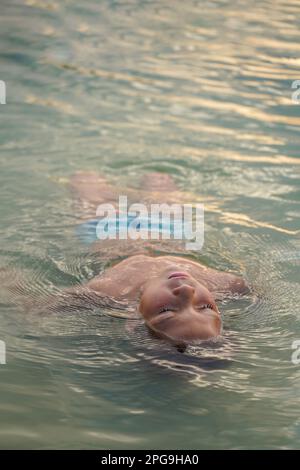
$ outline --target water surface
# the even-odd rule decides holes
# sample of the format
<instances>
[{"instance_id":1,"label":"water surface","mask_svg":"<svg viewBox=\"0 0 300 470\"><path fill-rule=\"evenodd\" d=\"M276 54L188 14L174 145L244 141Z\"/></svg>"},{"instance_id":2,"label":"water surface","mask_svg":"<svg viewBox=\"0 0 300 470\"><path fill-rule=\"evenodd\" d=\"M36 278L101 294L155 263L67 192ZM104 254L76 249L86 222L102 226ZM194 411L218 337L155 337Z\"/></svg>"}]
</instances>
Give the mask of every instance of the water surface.
<instances>
[{"instance_id":1,"label":"water surface","mask_svg":"<svg viewBox=\"0 0 300 470\"><path fill-rule=\"evenodd\" d=\"M79 168L101 171L121 185L135 184L146 171L162 171L172 174L180 188L205 202L206 211L205 248L192 256L210 266L244 274L252 285L257 298L226 302L221 307L224 314L224 337L218 344L190 349L184 354L156 343L140 326L135 336L124 332L124 320L84 311L69 315L33 316L10 304L4 295L0 307L0 338L7 344L7 365L0 365L0 448L124 448L297 448L300 436L299 406L300 366L291 363L292 342L300 338L299 300L300 224L299 146L300 105L292 104L292 82L300 78L300 6L297 0L232 1L227 0L199 1L83 1L6 0L1 7L1 79L7 83L7 104L1 106L0 152L1 171L0 264L17 274L20 290L25 287L36 297L90 278L104 268L106 261L90 253L73 235L79 215L72 211L72 201L64 181Z\"/></svg>"}]
</instances>

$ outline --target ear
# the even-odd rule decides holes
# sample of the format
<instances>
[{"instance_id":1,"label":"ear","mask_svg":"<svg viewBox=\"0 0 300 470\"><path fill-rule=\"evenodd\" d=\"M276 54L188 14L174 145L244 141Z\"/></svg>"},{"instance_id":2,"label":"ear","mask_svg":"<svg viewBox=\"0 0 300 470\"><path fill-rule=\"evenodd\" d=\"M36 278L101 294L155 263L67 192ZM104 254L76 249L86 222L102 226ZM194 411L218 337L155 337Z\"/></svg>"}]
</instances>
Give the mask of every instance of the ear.
<instances>
[{"instance_id":1,"label":"ear","mask_svg":"<svg viewBox=\"0 0 300 470\"><path fill-rule=\"evenodd\" d=\"M127 319L125 327L126 332L130 334L134 333L137 327L144 323L142 321L139 317L139 319Z\"/></svg>"},{"instance_id":2,"label":"ear","mask_svg":"<svg viewBox=\"0 0 300 470\"><path fill-rule=\"evenodd\" d=\"M137 301L136 310L140 313L138 314L142 315L143 299L143 288L141 288Z\"/></svg>"},{"instance_id":3,"label":"ear","mask_svg":"<svg viewBox=\"0 0 300 470\"><path fill-rule=\"evenodd\" d=\"M135 314L140 318L142 315L142 313L140 309L140 303L137 303L136 306L135 310Z\"/></svg>"}]
</instances>

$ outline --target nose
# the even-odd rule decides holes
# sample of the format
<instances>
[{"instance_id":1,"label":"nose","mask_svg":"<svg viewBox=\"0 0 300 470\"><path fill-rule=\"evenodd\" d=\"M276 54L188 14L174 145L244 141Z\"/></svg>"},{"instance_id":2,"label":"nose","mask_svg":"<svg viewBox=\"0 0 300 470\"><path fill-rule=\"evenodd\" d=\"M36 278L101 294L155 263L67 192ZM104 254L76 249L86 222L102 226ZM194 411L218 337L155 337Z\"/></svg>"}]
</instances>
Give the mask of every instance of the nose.
<instances>
[{"instance_id":1,"label":"nose","mask_svg":"<svg viewBox=\"0 0 300 470\"><path fill-rule=\"evenodd\" d=\"M196 289L192 286L185 284L183 284L173 289L173 294L179 297L181 300L186 301L190 301L193 297L195 290Z\"/></svg>"}]
</instances>

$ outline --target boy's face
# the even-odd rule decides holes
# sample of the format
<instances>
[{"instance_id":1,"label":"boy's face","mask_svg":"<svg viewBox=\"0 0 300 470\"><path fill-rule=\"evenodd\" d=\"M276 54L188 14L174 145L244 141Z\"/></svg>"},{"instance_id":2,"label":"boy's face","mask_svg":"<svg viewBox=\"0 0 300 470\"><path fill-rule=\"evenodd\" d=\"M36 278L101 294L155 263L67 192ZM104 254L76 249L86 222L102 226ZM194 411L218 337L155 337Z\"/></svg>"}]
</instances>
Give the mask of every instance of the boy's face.
<instances>
[{"instance_id":1,"label":"boy's face","mask_svg":"<svg viewBox=\"0 0 300 470\"><path fill-rule=\"evenodd\" d=\"M156 278L146 283L142 295L139 308L141 313L150 329L163 338L168 339L177 344L184 344L199 340L203 340L218 336L221 331L221 317L212 295L208 289L197 281L187 272L177 272L173 269L169 269Z\"/></svg>"}]
</instances>

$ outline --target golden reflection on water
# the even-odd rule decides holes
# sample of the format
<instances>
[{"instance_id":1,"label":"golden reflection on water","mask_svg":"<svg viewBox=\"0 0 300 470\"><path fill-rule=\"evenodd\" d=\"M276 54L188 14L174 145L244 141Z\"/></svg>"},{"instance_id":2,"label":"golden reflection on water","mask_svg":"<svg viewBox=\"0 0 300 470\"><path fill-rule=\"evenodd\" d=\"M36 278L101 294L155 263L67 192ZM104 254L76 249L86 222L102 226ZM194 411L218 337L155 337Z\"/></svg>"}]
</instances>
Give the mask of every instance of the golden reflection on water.
<instances>
[{"instance_id":1,"label":"golden reflection on water","mask_svg":"<svg viewBox=\"0 0 300 470\"><path fill-rule=\"evenodd\" d=\"M15 88L11 106L7 106L1 148L5 166L0 187L3 213L2 262L16 268L17 291L23 291L29 282L33 298L97 275L111 258L112 248L107 247L102 257L78 244L73 230L81 214L73 214L67 186L69 175L80 169L105 172L119 189L135 186L146 171L163 171L173 175L180 190L167 195L175 203L205 203L206 234L204 252L193 254L214 268L244 273L253 287L255 298L221 304L224 312L224 343L217 348L189 351L184 355L158 349L144 329L125 336L122 318L110 318L98 312L44 318L18 316L4 304L1 313L1 329L9 340L12 362L2 371L5 376L1 398L6 438L11 447L13 437L32 447L50 446L113 447L123 442L125 446L163 445L174 448L187 444L196 448L200 445L223 447L298 446L299 428L296 418L299 407L299 371L290 361L292 341L299 335L298 307L299 223L299 190L300 106L292 103L292 82L300 78L300 0L207 0L167 1L26 0L22 2L7 2L8 12L2 23L5 71ZM33 420L25 432L21 424L30 415ZM6 271L2 271L2 287L10 280ZM3 33L12 20L17 26ZM160 192L151 196L163 203ZM38 432L32 428L42 419ZM114 256L123 257L120 250Z\"/></svg>"}]
</instances>

